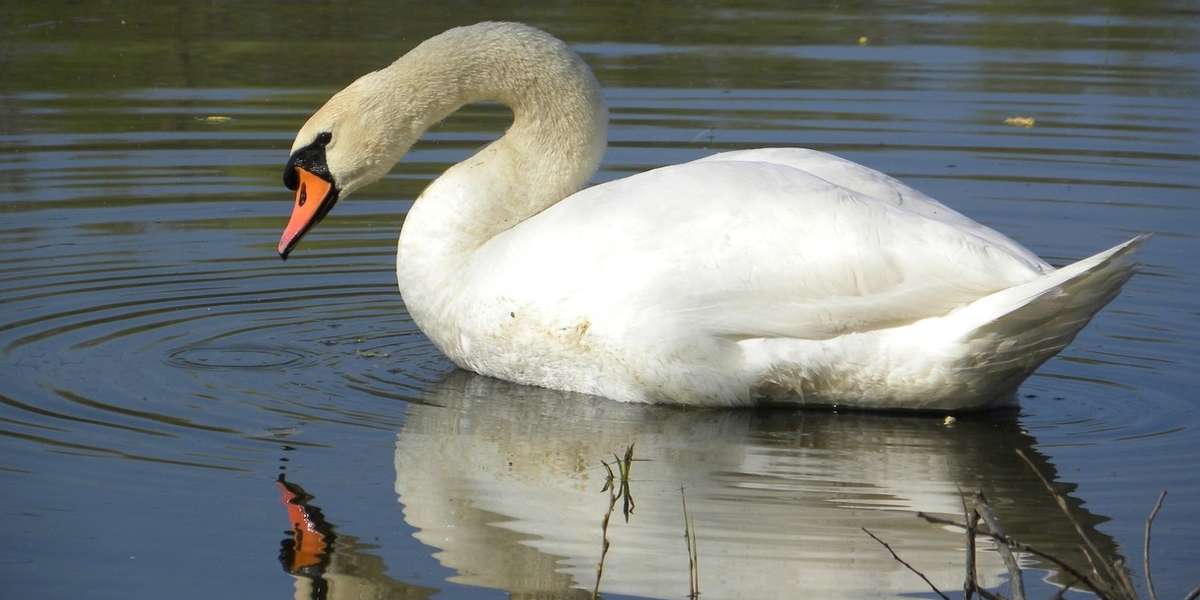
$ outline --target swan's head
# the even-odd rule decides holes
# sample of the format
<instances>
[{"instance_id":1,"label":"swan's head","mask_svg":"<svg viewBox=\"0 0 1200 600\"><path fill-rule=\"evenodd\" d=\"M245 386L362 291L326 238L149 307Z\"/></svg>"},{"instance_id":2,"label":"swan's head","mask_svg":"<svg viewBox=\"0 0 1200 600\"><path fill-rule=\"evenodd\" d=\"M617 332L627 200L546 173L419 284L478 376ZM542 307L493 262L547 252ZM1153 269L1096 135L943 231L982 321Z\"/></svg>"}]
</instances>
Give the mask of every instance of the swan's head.
<instances>
[{"instance_id":1,"label":"swan's head","mask_svg":"<svg viewBox=\"0 0 1200 600\"><path fill-rule=\"evenodd\" d=\"M409 148L419 134L403 105L392 99L382 73L378 71L362 77L335 95L309 119L297 134L283 176L284 185L295 192L293 211L277 247L280 256L285 259L304 234L324 217L338 200L383 177Z\"/></svg>"}]
</instances>

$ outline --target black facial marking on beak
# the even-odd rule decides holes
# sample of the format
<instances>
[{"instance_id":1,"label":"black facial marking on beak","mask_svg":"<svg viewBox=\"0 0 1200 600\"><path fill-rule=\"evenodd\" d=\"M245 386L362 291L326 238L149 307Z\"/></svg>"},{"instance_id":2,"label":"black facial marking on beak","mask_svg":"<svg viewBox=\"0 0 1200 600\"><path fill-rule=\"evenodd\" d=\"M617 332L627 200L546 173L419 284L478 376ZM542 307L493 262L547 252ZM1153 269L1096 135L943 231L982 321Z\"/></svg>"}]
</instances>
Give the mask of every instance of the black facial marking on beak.
<instances>
[{"instance_id":1,"label":"black facial marking on beak","mask_svg":"<svg viewBox=\"0 0 1200 600\"><path fill-rule=\"evenodd\" d=\"M278 255L285 260L303 236L326 216L336 203L340 195L326 161L326 146L332 141L332 133L323 132L310 144L294 152L289 158L283 174L283 183L289 189L297 191L291 217L277 246Z\"/></svg>"},{"instance_id":2,"label":"black facial marking on beak","mask_svg":"<svg viewBox=\"0 0 1200 600\"><path fill-rule=\"evenodd\" d=\"M313 142L292 154L285 167L283 174L283 182L286 188L295 191L299 184L299 178L296 172L298 166L318 176L336 186L327 164L325 149L332 139L332 134L328 132L321 132Z\"/></svg>"}]
</instances>

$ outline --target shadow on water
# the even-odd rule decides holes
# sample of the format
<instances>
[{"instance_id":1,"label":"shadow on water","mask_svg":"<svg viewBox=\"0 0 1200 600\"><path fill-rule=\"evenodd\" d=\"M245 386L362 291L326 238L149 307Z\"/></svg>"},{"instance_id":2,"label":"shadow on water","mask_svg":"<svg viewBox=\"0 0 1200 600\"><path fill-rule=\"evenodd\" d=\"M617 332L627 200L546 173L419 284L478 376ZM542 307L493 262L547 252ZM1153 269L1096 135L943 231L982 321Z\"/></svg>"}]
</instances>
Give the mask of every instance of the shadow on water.
<instances>
[{"instance_id":1,"label":"shadow on water","mask_svg":"<svg viewBox=\"0 0 1200 600\"><path fill-rule=\"evenodd\" d=\"M830 597L861 598L925 592L925 585L859 530L867 526L944 590L962 586L965 541L960 532L929 525L915 517L917 510L962 520L961 491L984 490L1010 535L1087 570L1075 534L1033 472L1014 453L1021 448L1067 499L1075 516L1106 557L1118 554L1113 539L1095 529L1104 520L1069 495L1075 486L1062 480L1012 415L995 414L946 425L928 418L790 411L688 411L614 403L588 397L519 386L458 371L439 383L423 404L412 404L395 446L396 491L418 539L438 549L436 559L457 572L453 582L504 589L518 596L582 594L593 586L601 548L601 521L610 499L601 492L607 473L600 463L634 443L637 454L630 479L638 504L628 522L612 519L602 592L676 598L688 593L689 570L680 509L680 486L685 487L702 565L699 588L706 597L781 597L791 591ZM994 588L1007 578L999 554L988 550L979 555L979 582ZM1022 555L1023 566L1044 571L1054 581L1053 565Z\"/></svg>"}]
</instances>

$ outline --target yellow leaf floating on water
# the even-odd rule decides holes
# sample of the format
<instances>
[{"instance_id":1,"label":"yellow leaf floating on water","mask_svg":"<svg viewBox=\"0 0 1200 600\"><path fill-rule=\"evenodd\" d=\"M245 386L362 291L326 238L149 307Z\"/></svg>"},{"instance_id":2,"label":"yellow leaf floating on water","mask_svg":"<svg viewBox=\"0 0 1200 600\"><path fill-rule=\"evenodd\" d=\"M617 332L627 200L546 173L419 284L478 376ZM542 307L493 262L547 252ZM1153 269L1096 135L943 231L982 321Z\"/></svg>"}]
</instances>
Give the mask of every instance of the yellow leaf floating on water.
<instances>
[{"instance_id":1,"label":"yellow leaf floating on water","mask_svg":"<svg viewBox=\"0 0 1200 600\"><path fill-rule=\"evenodd\" d=\"M860 36L856 42L860 45L864 45L868 44L869 40L870 39L866 36Z\"/></svg>"},{"instance_id":2,"label":"yellow leaf floating on water","mask_svg":"<svg viewBox=\"0 0 1200 600\"><path fill-rule=\"evenodd\" d=\"M227 116L215 115L209 115L211 116L199 117L198 116L198 120L208 123L215 124L224 123L232 120L232 118Z\"/></svg>"},{"instance_id":3,"label":"yellow leaf floating on water","mask_svg":"<svg viewBox=\"0 0 1200 600\"><path fill-rule=\"evenodd\" d=\"M943 423L944 426L952 426L957 423L957 419L953 416L945 416Z\"/></svg>"},{"instance_id":4,"label":"yellow leaf floating on water","mask_svg":"<svg viewBox=\"0 0 1200 600\"><path fill-rule=\"evenodd\" d=\"M1004 119L1004 123L1011 126L1027 128L1035 127L1036 121L1033 117L1019 116L1013 116Z\"/></svg>"}]
</instances>

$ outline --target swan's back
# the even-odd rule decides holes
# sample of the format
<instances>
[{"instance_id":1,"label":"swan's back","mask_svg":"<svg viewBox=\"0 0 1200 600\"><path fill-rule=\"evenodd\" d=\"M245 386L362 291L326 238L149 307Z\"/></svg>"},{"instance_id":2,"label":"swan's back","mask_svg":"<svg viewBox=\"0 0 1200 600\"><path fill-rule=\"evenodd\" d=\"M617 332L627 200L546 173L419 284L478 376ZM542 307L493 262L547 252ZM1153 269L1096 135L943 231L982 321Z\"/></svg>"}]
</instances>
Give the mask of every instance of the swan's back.
<instances>
[{"instance_id":1,"label":"swan's back","mask_svg":"<svg viewBox=\"0 0 1200 600\"><path fill-rule=\"evenodd\" d=\"M859 166L861 172L878 175L879 179L854 178L854 185L874 195L833 183L841 161L818 160L827 179L795 166L761 160L761 152L727 154L656 170L583 190L488 242L479 252L470 280L527 297L529 302L567 304L574 310L594 315L593 326L627 306L638 315L620 314L620 320L676 321L690 330L734 338L773 336L819 339L899 325L945 314L984 295L1031 280L1047 269L1044 263L1003 236L874 171ZM815 152L810 158L831 157Z\"/></svg>"},{"instance_id":2,"label":"swan's back","mask_svg":"<svg viewBox=\"0 0 1200 600\"><path fill-rule=\"evenodd\" d=\"M700 161L726 161L763 162L791 167L828 181L839 186L917 214L953 225L1006 250L1014 256L1024 260L1037 271L1044 273L1053 270L1051 266L1027 249L997 231L980 224L919 191L888 175L843 158L815 150L799 148L765 148L726 152L704 158Z\"/></svg>"},{"instance_id":3,"label":"swan's back","mask_svg":"<svg viewBox=\"0 0 1200 600\"><path fill-rule=\"evenodd\" d=\"M727 153L586 188L488 241L473 256L460 281L462 302L449 310L462 328L442 340L450 355L470 369L512 380L636 401L742 405L765 397L779 401L885 408L966 409L996 405L1044 359L1061 349L1128 277L1128 264L1114 264L1102 275L1062 274L1077 285L1058 288L1054 269L1012 240L875 171L816 151L765 150ZM1044 299L1070 292L1078 300L1059 322L1068 324L1043 337L1022 324L1017 305L1007 301L965 313L984 317L972 320L955 315L1008 290L1028 288ZM1007 330L1008 338L982 332ZM1005 323L988 329L989 318Z\"/></svg>"}]
</instances>

